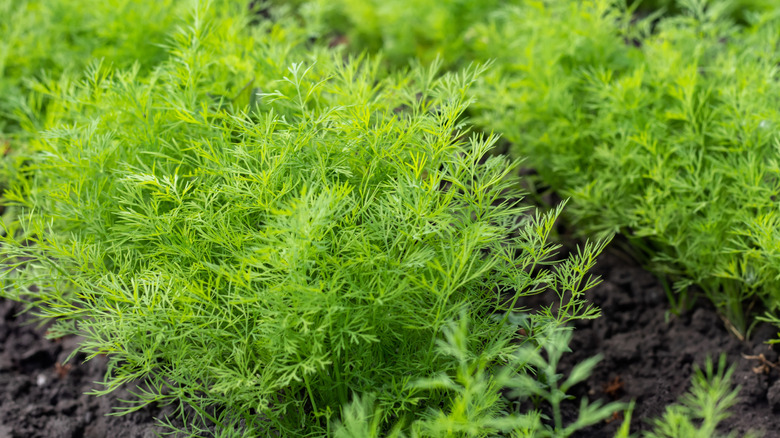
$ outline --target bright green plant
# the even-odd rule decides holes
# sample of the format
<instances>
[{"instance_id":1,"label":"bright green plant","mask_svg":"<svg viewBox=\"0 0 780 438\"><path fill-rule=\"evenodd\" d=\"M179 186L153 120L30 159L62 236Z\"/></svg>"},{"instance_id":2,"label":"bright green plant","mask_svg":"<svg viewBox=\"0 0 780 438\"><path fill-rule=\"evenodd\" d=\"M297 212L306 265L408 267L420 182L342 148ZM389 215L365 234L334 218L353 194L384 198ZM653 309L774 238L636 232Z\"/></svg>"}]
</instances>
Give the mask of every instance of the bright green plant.
<instances>
[{"instance_id":1,"label":"bright green plant","mask_svg":"<svg viewBox=\"0 0 780 438\"><path fill-rule=\"evenodd\" d=\"M36 80L56 81L67 75L79 76L87 65L98 60L118 68L128 68L136 64L143 75L167 56L165 48L166 36L182 22L180 17L186 9L186 2L172 0L148 1L124 0L86 0L82 1L62 0L0 0L0 192L5 189L23 160L24 150L37 131L62 116L59 105L44 95L33 91ZM13 207L3 210L3 220L8 222L16 215ZM227 9L238 6L223 4Z\"/></svg>"},{"instance_id":2,"label":"bright green plant","mask_svg":"<svg viewBox=\"0 0 780 438\"><path fill-rule=\"evenodd\" d=\"M20 126L32 130L42 126L46 102L35 98L29 91L29 80L43 76L58 77L64 72L79 73L93 60L102 59L107 64L124 68L138 63L144 71L166 58L166 52L163 46L166 36L181 22L180 17L186 9L186 3L172 0L154 1L111 0L107 1L90 0L75 2L71 0L0 0L0 132L18 134Z\"/></svg>"},{"instance_id":3,"label":"bright green plant","mask_svg":"<svg viewBox=\"0 0 780 438\"><path fill-rule=\"evenodd\" d=\"M509 9L474 31L483 43L480 56L497 58L496 67L478 90L478 104L482 111L477 122L503 133L514 143L514 154L526 156L546 184L571 199L568 215L582 234L622 232L649 259L656 272L672 277L679 292L695 284L724 312L739 334L744 334L751 320L745 317L757 302L773 313L780 304L780 265L778 261L779 221L775 199L780 193L777 141L780 111L776 63L780 20L773 14L753 14L749 26L737 26L728 16L730 2L687 1L684 13L660 20L651 34L649 20L631 23L629 11L614 7L611 1L598 1L541 3Z\"/></svg>"},{"instance_id":4,"label":"bright green plant","mask_svg":"<svg viewBox=\"0 0 780 438\"><path fill-rule=\"evenodd\" d=\"M761 0L691 0L636 2L605 0L569 2L519 0L498 5L488 2L469 2L474 9L459 13L460 1L411 6L406 1L362 2L358 5L347 1L306 3L298 9L314 28L341 26L353 47L386 50L396 62L414 54L429 60L441 50L449 63L495 60L494 68L477 89L477 127L498 131L514 143L513 154L530 158L527 163L539 172L541 182L573 200L567 215L583 235L623 233L656 272L673 281L668 294L676 309L688 301L686 290L695 284L721 309L739 336L745 334L752 319L748 315L758 304L775 313L780 265L776 261L776 215L773 207L778 188L774 142L777 114L777 81L775 75L778 20L774 3ZM442 28L425 20L456 14L463 19L447 21L451 44L429 44Z\"/></svg>"},{"instance_id":5,"label":"bright green plant","mask_svg":"<svg viewBox=\"0 0 780 438\"><path fill-rule=\"evenodd\" d=\"M203 422L215 425L218 436L324 436L353 395L375 394L375 406L383 413L377 427L414 423L423 413L457 399L457 393L424 389L413 383L439 374L456 375L465 363L441 354L436 342L451 322L463 314L471 323L465 343L485 370L514 358L510 341L522 327L527 348L546 348L549 336L572 319L597 317L597 310L585 302L583 293L598 281L586 275L605 243L588 244L564 261L550 262L557 247L545 242L561 209L538 215L520 205L517 184L510 176L515 164L504 157L483 158L497 140L492 136L470 136L461 116L470 102L467 92L483 67L440 76L435 67L388 74L379 59L344 58L343 53L307 45L308 34L281 17L248 30L245 17L215 12L216 5L201 4L167 43L169 57L145 74L139 66L119 70L99 61L91 64L82 78L37 81L32 90L57 105L15 174L5 202L22 210L3 237L5 262L14 268L2 272L4 295L29 302L39 316L56 320L50 336L82 335L81 351L109 356L109 369L99 395L132 381L144 381L135 403L118 411L129 412L150 403L177 403L179 416L194 408L187 432L201 434ZM534 312L523 309L522 297L550 289L559 294L558 302ZM502 406L489 386L484 400Z\"/></svg>"}]
</instances>

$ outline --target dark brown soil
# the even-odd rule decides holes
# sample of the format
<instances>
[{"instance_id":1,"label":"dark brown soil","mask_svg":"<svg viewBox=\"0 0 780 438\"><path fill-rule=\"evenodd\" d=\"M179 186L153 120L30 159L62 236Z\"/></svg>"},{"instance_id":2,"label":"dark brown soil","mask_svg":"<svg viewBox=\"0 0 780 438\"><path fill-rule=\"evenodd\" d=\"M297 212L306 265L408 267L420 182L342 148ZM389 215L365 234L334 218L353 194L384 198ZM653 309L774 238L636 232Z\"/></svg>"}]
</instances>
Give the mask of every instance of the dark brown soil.
<instances>
[{"instance_id":1,"label":"dark brown soil","mask_svg":"<svg viewBox=\"0 0 780 438\"><path fill-rule=\"evenodd\" d=\"M732 381L741 386L739 403L730 411L733 415L722 423L721 431L742 434L750 429L763 432L765 438L780 438L780 373L777 348L773 349L764 342L777 336L776 329L768 325L757 326L748 342L742 342L728 332L721 319L706 300L700 300L693 309L678 316L671 314L664 290L658 279L629 260L608 249L600 258L595 270L604 280L590 295L591 300L603 310L601 319L577 322L571 346L573 353L565 357L565 368L571 369L572 364L599 353L604 357L591 377L584 383L575 388L574 396L605 400L636 401L631 430L637 432L651 429L648 419L662 416L666 408L690 388L695 364L703 368L708 355L717 365L718 356L725 352L729 363L736 366ZM612 437L622 421L622 416L580 433L576 437ZM747 359L744 355L763 359Z\"/></svg>"},{"instance_id":2,"label":"dark brown soil","mask_svg":"<svg viewBox=\"0 0 780 438\"><path fill-rule=\"evenodd\" d=\"M45 328L29 324L31 317L17 315L22 308L19 304L6 300L0 300L0 438L108 438L150 438L165 430L155 424L155 417L161 417L173 411L170 407L146 408L123 417L105 416L116 406L122 404L117 400L133 398L124 390L103 397L89 396L83 393L101 387L94 382L102 381L106 370L106 359L101 356L83 364L85 356L80 354L63 367L62 363L80 340L74 337L52 340L44 339Z\"/></svg>"},{"instance_id":3,"label":"dark brown soil","mask_svg":"<svg viewBox=\"0 0 780 438\"><path fill-rule=\"evenodd\" d=\"M596 269L605 281L591 292L591 299L603 309L603 316L597 320L578 323L571 347L574 353L567 355L564 369L585 358L600 353L605 356L591 378L574 389L575 396L593 399L636 401L632 425L632 433L648 429L647 419L657 417L689 387L694 364L702 365L707 357L726 353L730 362L736 364L735 383L742 385L741 402L732 410L733 416L723 423L723 432L743 432L751 428L763 430L767 438L780 437L780 370L767 366L762 371L760 361L741 356L764 356L769 363L777 363L778 354L762 342L776 334L770 326L759 327L750 342L741 342L729 334L712 307L701 301L695 310L677 316L671 315L662 286L651 274L613 252L609 251L601 257ZM48 438L93 437L152 437L164 430L154 421L172 412L171 407L151 407L123 417L105 416L125 398L130 398L125 390L102 397L88 396L83 393L97 387L105 372L106 360L102 356L83 364L84 356L78 356L67 365L60 365L79 340L75 337L55 341L43 339L45 329L24 323L30 318L16 315L22 307L8 301L0 301L0 437ZM578 437L612 437L622 418L579 433ZM576 415L572 405L569 416Z\"/></svg>"}]
</instances>

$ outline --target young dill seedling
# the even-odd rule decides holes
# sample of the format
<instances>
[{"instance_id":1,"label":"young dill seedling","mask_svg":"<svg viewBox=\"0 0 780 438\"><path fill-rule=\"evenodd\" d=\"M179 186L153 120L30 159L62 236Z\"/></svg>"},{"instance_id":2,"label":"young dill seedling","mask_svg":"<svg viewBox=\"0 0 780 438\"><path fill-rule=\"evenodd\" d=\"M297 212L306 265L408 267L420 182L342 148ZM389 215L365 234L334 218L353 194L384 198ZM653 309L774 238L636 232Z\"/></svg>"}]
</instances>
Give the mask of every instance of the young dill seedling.
<instances>
[{"instance_id":1,"label":"young dill seedling","mask_svg":"<svg viewBox=\"0 0 780 438\"><path fill-rule=\"evenodd\" d=\"M567 351L571 333L569 329L555 328L542 343L545 356L532 346L517 347L501 366L496 365L497 354L512 340L505 336L501 342L479 353L472 350L473 345L469 341L469 322L464 312L458 320L450 322L443 331L443 338L437 341L437 352L456 364L453 370L413 382L411 386L429 392L437 391L452 394L444 408L432 407L406 428L397 423L388 436L404 436L404 432L416 437L448 437L452 436L475 437L507 436L528 437L537 436L566 437L583 428L599 423L624 407L622 403L592 404L582 401L578 418L570 424L564 425L561 416L561 402L569 397L565 394L571 387L587 378L598 361L598 357L592 358L576 366L567 378L563 378L556 369L562 354ZM382 412L374 406L374 396L358 397L343 409L342 420L336 423L333 436L344 438L360 437L371 438L383 436L377 425ZM503 394L508 391L514 400L522 400L535 396L547 403L552 410L554 418L550 419L539 409L518 413Z\"/></svg>"}]
</instances>

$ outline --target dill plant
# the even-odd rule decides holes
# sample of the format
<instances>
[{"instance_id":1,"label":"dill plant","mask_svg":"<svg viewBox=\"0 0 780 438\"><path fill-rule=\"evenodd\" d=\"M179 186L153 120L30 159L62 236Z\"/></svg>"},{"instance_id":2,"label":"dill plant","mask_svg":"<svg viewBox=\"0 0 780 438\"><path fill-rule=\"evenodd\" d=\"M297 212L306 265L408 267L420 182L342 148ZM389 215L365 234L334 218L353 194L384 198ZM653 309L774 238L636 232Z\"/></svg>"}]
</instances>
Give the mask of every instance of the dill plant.
<instances>
[{"instance_id":1,"label":"dill plant","mask_svg":"<svg viewBox=\"0 0 780 438\"><path fill-rule=\"evenodd\" d=\"M751 308L777 312L780 266L777 262L778 218L775 199L780 190L777 165L778 87L776 66L778 19L776 12L743 11L749 22L741 26L731 18L733 3L724 1L686 1L680 14L632 21L631 11L604 0L583 2L539 3L535 6L515 7L474 28L482 45L480 57L497 57L496 67L478 87L478 123L501 132L514 143L514 154L527 156L543 182L570 199L567 215L584 235L621 232L656 271L672 281L680 295L669 294L673 302L686 302L685 293L692 286L702 291L717 305L740 337L752 323Z\"/></svg>"},{"instance_id":2,"label":"dill plant","mask_svg":"<svg viewBox=\"0 0 780 438\"><path fill-rule=\"evenodd\" d=\"M456 394L445 409L432 409L411 424L408 435L398 426L385 435L377 427L382 411L374 407L374 396L358 397L343 409L342 419L336 423L333 436L337 438L353 438L404 437L496 436L500 433L514 437L564 437L604 419L619 406L613 403L606 405L582 401L577 419L563 428L560 413L561 401L565 399L567 390L587 377L600 358L595 357L578 364L566 378L556 372L557 364L563 353L567 352L571 333L564 330L553 331L543 344L546 351L544 355L527 346L518 348L507 365L490 373L486 373L486 362L481 355L475 361L464 340L468 337L468 320L463 319L450 324L445 331L445 339L439 342L440 353L459 359L460 366L455 376L444 374L417 382L418 387L443 389ZM676 403L669 405L661 418L642 419L652 427L637 435L630 434L634 402L630 403L624 414L624 419L613 438L627 438L634 436L649 438L688 438L737 437L735 433L722 434L717 425L730 416L728 410L737 403L739 387L732 384L733 366L727 369L725 355L721 355L716 369L708 357L703 368L695 367L691 387ZM552 411L553 421L543 421L544 415L540 411L497 415L495 401L489 399L503 390L520 399L536 396L548 402ZM538 381L527 374L516 374L512 368L522 364L533 364ZM761 437L762 433L750 430L741 436L745 438Z\"/></svg>"},{"instance_id":3,"label":"dill plant","mask_svg":"<svg viewBox=\"0 0 780 438\"><path fill-rule=\"evenodd\" d=\"M87 65L98 60L118 68L129 68L136 63L143 74L167 57L163 45L167 35L183 22L179 17L187 10L185 2L170 0L151 1L123 0L94 1L50 0L0 0L0 155L0 187L5 188L8 180L12 179L24 158L24 150L30 147L29 143L40 129L63 116L57 103L35 90L37 81L57 81L63 76L78 77ZM9 222L16 215L16 208L10 207L3 212L4 220Z\"/></svg>"},{"instance_id":4,"label":"dill plant","mask_svg":"<svg viewBox=\"0 0 780 438\"><path fill-rule=\"evenodd\" d=\"M0 130L7 135L21 135L25 129L33 132L43 126L47 101L30 92L31 80L43 77L58 77L64 73L79 74L90 62L100 59L119 68L125 68L137 63L145 70L165 59L167 53L162 46L166 36L182 21L178 18L186 11L186 3L172 0L152 1L111 0L105 1L87 0L83 1L61 0L0 0Z\"/></svg>"},{"instance_id":5,"label":"dill plant","mask_svg":"<svg viewBox=\"0 0 780 438\"><path fill-rule=\"evenodd\" d=\"M512 155L529 157L528 164L540 173L536 187L549 187L573 201L566 215L582 235L623 233L632 245L633 251L670 284L667 292L675 310L689 303L688 289L702 290L719 307L738 336L743 336L752 322L752 310L763 306L772 318L777 309L776 285L780 267L776 262L777 220L773 206L778 188L774 149L777 99L775 73L777 14L772 3L761 0L683 0L639 2L595 0L581 2L515 1L501 3L471 2L472 12L459 12L461 2L444 2L412 8L403 0L380 2L304 2L299 11L316 28L343 28L353 47L376 49L381 41L396 61L415 54L429 59L441 49L450 63L496 60L474 91L478 102L472 109L476 127L499 132L513 143ZM452 46L429 44L439 28L425 19L455 14L463 18L449 21ZM399 35L408 51L396 51L392 35ZM410 11L426 10L409 18Z\"/></svg>"},{"instance_id":6,"label":"dill plant","mask_svg":"<svg viewBox=\"0 0 780 438\"><path fill-rule=\"evenodd\" d=\"M449 405L453 395L426 380L475 366L486 373L505 363L503 378L529 380L536 348L564 348L547 342L572 319L597 317L598 310L585 301L583 293L598 282L587 274L605 243L587 244L564 261L551 262L557 247L546 242L561 208L539 215L518 204L521 196L510 174L517 163L497 156L484 159L497 137L470 135L462 114L470 103L467 90L485 68L473 66L457 73L438 74L436 66L388 73L378 58L352 57L308 43L309 33L282 17L250 29L240 13L214 13L219 4L198 3L185 25L168 37L167 59L145 71L138 63L127 69L93 61L78 80L72 75L35 82L34 91L58 106L23 157L5 194L5 204L21 209L17 220L5 227L3 295L27 302L40 318L56 320L49 336L80 335L89 358L105 353L110 366L97 396L132 382L141 382L133 401L117 410L121 415L151 403L175 403L190 435L209 433L219 436L323 436L333 430L342 407L361 397L382 413L374 423L380 432L413 424L424 412ZM538 413L500 418L507 404L493 383L478 394L486 415L506 427L525 418L541 418ZM559 301L534 312L523 308L523 297L550 289L558 293ZM619 406L594 407L584 413L587 422L595 422ZM444 353L441 337L457 340L456 357ZM548 392L549 383L531 385L559 404L561 391ZM527 355L518 355L514 339L521 328ZM452 325L457 320L471 324L454 339ZM555 417L553 430L570 430Z\"/></svg>"},{"instance_id":7,"label":"dill plant","mask_svg":"<svg viewBox=\"0 0 780 438\"><path fill-rule=\"evenodd\" d=\"M734 388L731 383L731 378L734 370L733 366L727 369L725 355L721 355L716 369L713 364L711 358L707 358L703 369L697 366L694 371L691 389L681 397L678 403L668 406L662 417L652 420L653 429L643 435L648 438L671 438L684 437L699 438L722 437L735 437L735 433L722 434L717 430L718 423L729 417L728 409L737 403L737 399L739 388ZM749 431L743 437L750 438L761 436L757 432Z\"/></svg>"},{"instance_id":8,"label":"dill plant","mask_svg":"<svg viewBox=\"0 0 780 438\"><path fill-rule=\"evenodd\" d=\"M374 395L358 397L343 409L342 419L336 423L333 436L337 438L377 438L381 436L444 437L458 436L471 437L507 436L520 437L567 437L579 430L604 420L623 406L619 403L602 404L598 401L592 404L582 400L578 417L569 424L564 424L561 413L561 402L568 398L566 391L588 377L600 358L595 357L578 364L565 379L556 369L563 354L567 352L571 331L558 329L547 333L542 343L545 354L541 354L535 347L528 345L516 348L505 364L499 368L489 369L491 355L489 350L478 354L469 348L469 320L462 316L459 320L451 322L444 330L444 338L436 343L440 355L456 360L458 365L455 370L413 382L413 387L431 391L438 390L453 394L447 406L430 408L404 430L398 425L387 434L381 433L377 426L382 412L374 406ZM538 410L527 412L508 411L508 404L500 399L502 391L510 394L513 399L523 401L533 397L548 402L552 418ZM533 373L518 373L517 369L530 369Z\"/></svg>"}]
</instances>

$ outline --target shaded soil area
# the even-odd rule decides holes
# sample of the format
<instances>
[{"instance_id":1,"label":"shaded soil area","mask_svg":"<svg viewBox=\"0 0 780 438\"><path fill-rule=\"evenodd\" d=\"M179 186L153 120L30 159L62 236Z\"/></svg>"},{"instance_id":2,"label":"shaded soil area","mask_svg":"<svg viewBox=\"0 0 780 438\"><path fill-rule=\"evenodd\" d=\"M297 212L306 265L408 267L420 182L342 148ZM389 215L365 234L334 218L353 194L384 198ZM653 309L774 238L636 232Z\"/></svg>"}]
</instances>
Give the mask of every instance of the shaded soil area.
<instances>
[{"instance_id":1,"label":"shaded soil area","mask_svg":"<svg viewBox=\"0 0 780 438\"><path fill-rule=\"evenodd\" d=\"M776 333L771 326L758 326L750 342L741 342L729 333L711 305L701 301L695 310L676 316L670 314L664 290L656 278L627 258L609 250L600 257L595 273L602 276L603 283L590 292L591 300L602 308L603 316L596 320L577 323L571 348L574 352L564 357L563 370L586 358L600 353L605 357L587 381L574 388L574 396L593 399L636 401L632 424L632 433L649 429L647 419L660 416L667 405L674 402L689 388L694 364L703 365L706 357L726 353L730 363L737 365L733 380L742 387L739 404L732 410L733 415L723 423L723 431L743 433L751 428L763 430L766 438L780 437L780 370L771 366L779 361L777 352L764 343ZM79 355L67 365L62 364L79 338L44 339L45 327L32 326L27 315L18 316L20 305L4 300L0 304L0 437L26 438L31 437L63 438L78 437L128 437L151 438L166 430L156 425L156 419L172 413L172 407L149 407L123 417L105 416L124 399L133 398L124 390L106 396L98 397L83 394L98 387L106 369L106 359L100 356L84 364L84 355ZM579 433L576 437L611 437L620 425L622 417ZM576 415L576 405L572 403L568 412L570 418Z\"/></svg>"},{"instance_id":2,"label":"shaded soil area","mask_svg":"<svg viewBox=\"0 0 780 438\"><path fill-rule=\"evenodd\" d=\"M658 279L621 254L609 249L601 256L594 272L602 277L603 283L590 292L590 299L602 309L602 317L595 320L577 322L571 346L573 353L564 357L563 369L568 370L576 363L596 354L602 354L603 358L590 378L573 389L573 395L590 399L636 401L631 430L637 432L651 429L648 419L661 417L668 405L677 401L690 387L695 365L703 368L709 355L717 367L719 353L726 353L729 363L736 367L731 382L741 386L739 403L729 411L733 414L721 424L723 433L735 432L740 435L751 429L762 432L765 438L780 438L780 370L778 366L778 346L771 347L764 342L776 336L777 330L768 324L756 326L749 341L742 342L729 332L711 304L705 300L699 300L694 309L676 316L671 313L664 289ZM613 420L579 433L577 437L612 437L623 419L617 415ZM569 415L576 416L575 406L571 405Z\"/></svg>"}]
</instances>

